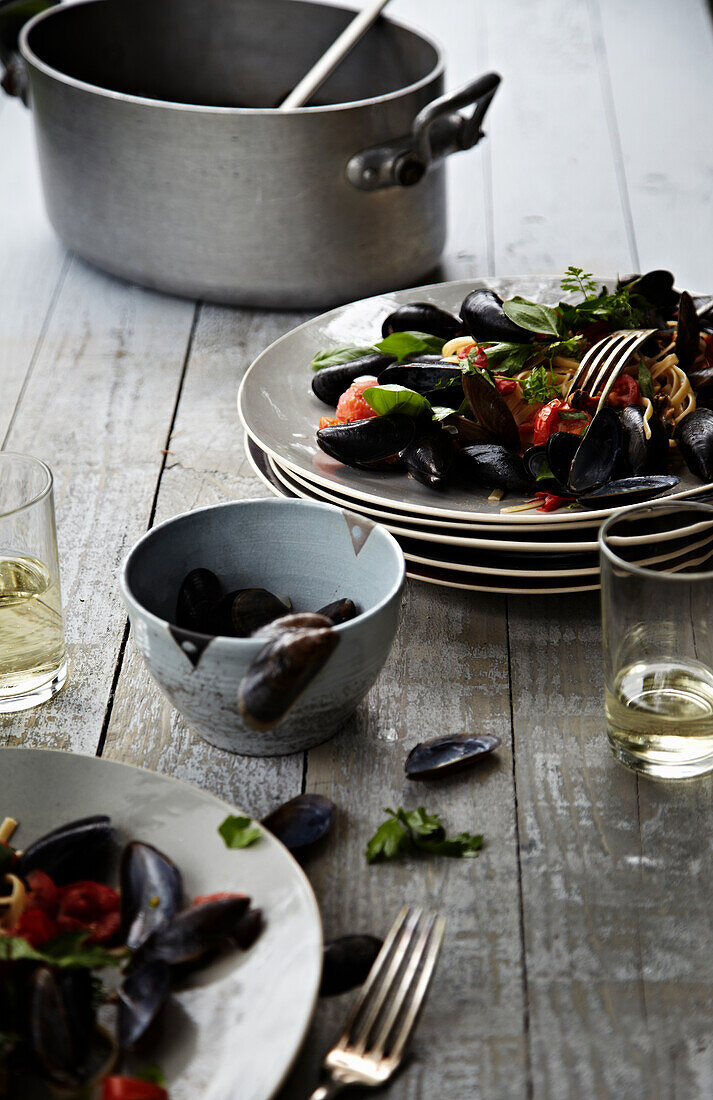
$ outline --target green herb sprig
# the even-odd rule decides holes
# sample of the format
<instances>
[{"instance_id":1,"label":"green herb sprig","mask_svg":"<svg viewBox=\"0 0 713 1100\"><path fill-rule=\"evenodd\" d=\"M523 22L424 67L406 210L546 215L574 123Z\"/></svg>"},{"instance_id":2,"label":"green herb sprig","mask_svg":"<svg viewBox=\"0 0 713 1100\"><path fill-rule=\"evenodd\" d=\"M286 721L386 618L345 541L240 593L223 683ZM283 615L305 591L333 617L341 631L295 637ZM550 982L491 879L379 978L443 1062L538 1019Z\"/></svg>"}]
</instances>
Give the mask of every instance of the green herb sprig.
<instances>
[{"instance_id":1,"label":"green herb sprig","mask_svg":"<svg viewBox=\"0 0 713 1100\"><path fill-rule=\"evenodd\" d=\"M458 858L474 857L483 846L483 836L463 833L448 837L439 815L428 814L422 806L408 812L401 805L395 810L387 807L383 811L390 816L378 828L367 844L366 859L369 864L421 853Z\"/></svg>"},{"instance_id":2,"label":"green herb sprig","mask_svg":"<svg viewBox=\"0 0 713 1100\"><path fill-rule=\"evenodd\" d=\"M228 815L217 829L223 839L226 846L231 849L241 849L249 846L261 838L262 831L249 817L232 815Z\"/></svg>"}]
</instances>

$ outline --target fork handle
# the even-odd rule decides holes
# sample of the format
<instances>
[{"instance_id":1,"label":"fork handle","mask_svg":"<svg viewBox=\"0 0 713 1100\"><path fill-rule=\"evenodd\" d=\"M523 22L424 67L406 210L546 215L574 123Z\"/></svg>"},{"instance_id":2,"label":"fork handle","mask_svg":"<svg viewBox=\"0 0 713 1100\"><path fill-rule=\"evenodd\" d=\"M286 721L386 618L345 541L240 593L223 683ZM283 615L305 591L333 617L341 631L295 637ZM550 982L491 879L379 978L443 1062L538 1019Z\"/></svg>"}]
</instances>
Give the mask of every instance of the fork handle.
<instances>
[{"instance_id":1,"label":"fork handle","mask_svg":"<svg viewBox=\"0 0 713 1100\"><path fill-rule=\"evenodd\" d=\"M331 1080L321 1085L311 1094L309 1100L331 1100L339 1094L346 1086L344 1082Z\"/></svg>"}]
</instances>

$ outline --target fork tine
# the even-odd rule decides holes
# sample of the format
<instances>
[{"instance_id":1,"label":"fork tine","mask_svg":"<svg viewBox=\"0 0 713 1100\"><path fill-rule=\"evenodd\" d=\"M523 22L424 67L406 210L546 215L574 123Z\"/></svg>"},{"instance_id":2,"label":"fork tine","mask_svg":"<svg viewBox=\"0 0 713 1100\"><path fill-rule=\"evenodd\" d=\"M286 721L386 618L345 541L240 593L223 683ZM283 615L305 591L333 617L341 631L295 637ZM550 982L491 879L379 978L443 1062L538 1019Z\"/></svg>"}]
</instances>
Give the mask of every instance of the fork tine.
<instances>
[{"instance_id":1,"label":"fork tine","mask_svg":"<svg viewBox=\"0 0 713 1100\"><path fill-rule=\"evenodd\" d=\"M369 1050L369 1055L378 1058L382 1056L392 1029L413 986L434 925L436 914L431 912L424 922L415 945L407 958L407 964L397 986L393 997L377 1034Z\"/></svg>"},{"instance_id":2,"label":"fork tine","mask_svg":"<svg viewBox=\"0 0 713 1100\"><path fill-rule=\"evenodd\" d=\"M435 920L423 967L416 983L412 990L409 1003L400 1026L396 1034L390 1050L390 1057L397 1060L401 1059L404 1049L413 1031L426 996L439 953L445 928L445 919L439 915Z\"/></svg>"},{"instance_id":3,"label":"fork tine","mask_svg":"<svg viewBox=\"0 0 713 1100\"><path fill-rule=\"evenodd\" d=\"M627 333L615 332L604 338L594 345L584 356L579 369L572 380L568 392L572 392L577 389L591 391L590 382L601 363L613 349L616 349L625 337Z\"/></svg>"},{"instance_id":4,"label":"fork tine","mask_svg":"<svg viewBox=\"0 0 713 1100\"><path fill-rule=\"evenodd\" d=\"M604 387L597 406L597 412L602 408L619 374L620 374L629 358L638 347L647 340L649 336L654 330L645 330L641 331L636 331L632 340L627 342L623 353L619 360L618 366L619 370L614 370ZM593 393L597 393L597 387L594 387Z\"/></svg>"}]
</instances>

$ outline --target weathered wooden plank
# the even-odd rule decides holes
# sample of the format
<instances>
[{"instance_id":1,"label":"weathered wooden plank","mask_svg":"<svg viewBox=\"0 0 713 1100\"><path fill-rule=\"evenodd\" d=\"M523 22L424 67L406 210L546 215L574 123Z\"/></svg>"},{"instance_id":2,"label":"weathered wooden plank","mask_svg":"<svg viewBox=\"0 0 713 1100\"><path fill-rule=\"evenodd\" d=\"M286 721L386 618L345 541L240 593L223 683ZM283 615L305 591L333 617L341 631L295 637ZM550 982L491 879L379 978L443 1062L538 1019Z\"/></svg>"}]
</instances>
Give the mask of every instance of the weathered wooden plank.
<instances>
[{"instance_id":1,"label":"weathered wooden plank","mask_svg":"<svg viewBox=\"0 0 713 1100\"><path fill-rule=\"evenodd\" d=\"M32 452L47 460L55 473L59 552L70 669L67 685L54 700L32 711L0 720L2 743L23 743L29 746L47 745L94 752L100 735L125 619L116 578L125 551L146 526L180 379L194 310L193 304L152 294L108 278L74 260L55 306L43 343L7 440L9 448Z\"/></svg>"},{"instance_id":2,"label":"weathered wooden plank","mask_svg":"<svg viewBox=\"0 0 713 1100\"><path fill-rule=\"evenodd\" d=\"M46 317L65 269L65 251L52 233L44 211L34 153L31 116L20 103L4 98L0 120L0 144L5 153L0 159L0 273L0 376L2 388L0 403L0 447L5 436L29 367L40 344Z\"/></svg>"}]
</instances>

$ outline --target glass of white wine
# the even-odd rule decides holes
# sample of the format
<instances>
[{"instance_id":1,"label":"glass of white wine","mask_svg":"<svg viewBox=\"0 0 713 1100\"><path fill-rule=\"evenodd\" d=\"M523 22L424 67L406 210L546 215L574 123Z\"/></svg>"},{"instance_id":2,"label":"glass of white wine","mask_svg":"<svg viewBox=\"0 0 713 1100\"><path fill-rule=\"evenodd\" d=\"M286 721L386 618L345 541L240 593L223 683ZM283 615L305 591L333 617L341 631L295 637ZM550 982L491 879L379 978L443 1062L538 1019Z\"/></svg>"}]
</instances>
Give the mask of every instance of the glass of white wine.
<instances>
[{"instance_id":1,"label":"glass of white wine","mask_svg":"<svg viewBox=\"0 0 713 1100\"><path fill-rule=\"evenodd\" d=\"M609 743L618 760L634 770L658 778L689 778L713 771L713 506L681 500L635 506L616 513L600 529L602 623L606 712Z\"/></svg>"},{"instance_id":2,"label":"glass of white wine","mask_svg":"<svg viewBox=\"0 0 713 1100\"><path fill-rule=\"evenodd\" d=\"M63 686L67 675L53 496L53 476L48 466L33 457L0 451L0 714L28 709L50 698Z\"/></svg>"}]
</instances>

